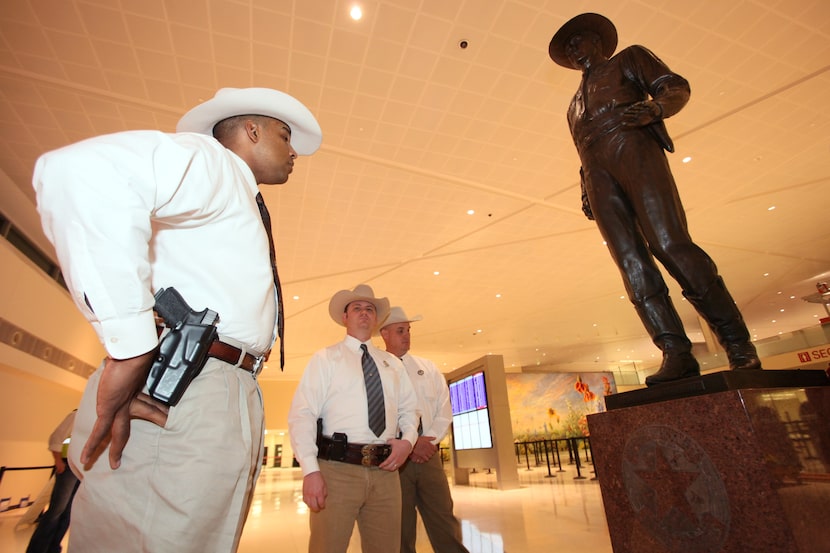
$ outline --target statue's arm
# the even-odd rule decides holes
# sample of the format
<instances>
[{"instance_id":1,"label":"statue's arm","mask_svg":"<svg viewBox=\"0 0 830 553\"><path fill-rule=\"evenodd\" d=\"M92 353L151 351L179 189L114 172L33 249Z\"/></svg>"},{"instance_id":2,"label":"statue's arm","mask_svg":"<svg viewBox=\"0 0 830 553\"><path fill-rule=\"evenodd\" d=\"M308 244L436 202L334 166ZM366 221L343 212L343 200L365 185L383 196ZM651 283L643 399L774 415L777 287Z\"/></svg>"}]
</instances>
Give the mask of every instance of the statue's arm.
<instances>
[{"instance_id":1,"label":"statue's arm","mask_svg":"<svg viewBox=\"0 0 830 553\"><path fill-rule=\"evenodd\" d=\"M670 70L667 65L647 48L635 45L628 48L621 54L625 57L621 60L626 76L637 84L648 98L628 107L623 118L623 124L627 126L645 126L675 115L687 104L690 97L690 85L686 79Z\"/></svg>"}]
</instances>

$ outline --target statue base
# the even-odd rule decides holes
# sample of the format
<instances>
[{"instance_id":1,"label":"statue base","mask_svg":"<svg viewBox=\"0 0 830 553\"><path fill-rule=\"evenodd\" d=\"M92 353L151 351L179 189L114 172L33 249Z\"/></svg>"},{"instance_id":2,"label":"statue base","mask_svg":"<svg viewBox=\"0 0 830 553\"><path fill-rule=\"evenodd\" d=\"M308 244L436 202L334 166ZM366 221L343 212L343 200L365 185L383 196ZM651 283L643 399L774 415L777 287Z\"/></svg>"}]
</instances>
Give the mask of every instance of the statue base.
<instances>
[{"instance_id":1,"label":"statue base","mask_svg":"<svg viewBox=\"0 0 830 553\"><path fill-rule=\"evenodd\" d=\"M788 370L784 371L725 371L606 397L607 412L587 416L596 475L599 481L614 553L735 553L751 551L774 551L778 553L826 553L830 539L830 525L824 519L830 510L830 381L823 371Z\"/></svg>"}]
</instances>

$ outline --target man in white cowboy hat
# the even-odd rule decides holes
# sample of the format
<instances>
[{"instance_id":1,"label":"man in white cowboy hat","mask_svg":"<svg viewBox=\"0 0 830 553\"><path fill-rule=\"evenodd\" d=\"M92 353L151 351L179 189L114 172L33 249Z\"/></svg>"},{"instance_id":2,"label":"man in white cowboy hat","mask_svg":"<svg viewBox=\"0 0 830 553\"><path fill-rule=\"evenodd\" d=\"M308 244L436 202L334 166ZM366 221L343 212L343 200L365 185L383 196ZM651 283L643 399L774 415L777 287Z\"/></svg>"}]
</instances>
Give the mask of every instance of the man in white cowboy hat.
<instances>
[{"instance_id":1,"label":"man in white cowboy hat","mask_svg":"<svg viewBox=\"0 0 830 553\"><path fill-rule=\"evenodd\" d=\"M589 219L595 220L614 260L620 270L629 297L653 341L664 353L660 370L646 378L647 386L700 375L699 365L691 352L691 344L670 298L655 257L679 283L686 298L710 326L725 349L731 369L761 369L761 363L741 315L711 259L690 237L684 211L665 153L674 149L663 120L679 112L687 103L691 92L687 81L675 73L645 47L634 45L615 53L618 35L612 22L600 14L584 13L569 20L554 35L549 46L549 55L559 66L582 71L582 81L568 109L568 124L581 161L583 211Z\"/></svg>"},{"instance_id":2,"label":"man in white cowboy hat","mask_svg":"<svg viewBox=\"0 0 830 553\"><path fill-rule=\"evenodd\" d=\"M76 305L96 330L109 356L90 378L78 412L69 453L71 466L83 480L73 505L70 550L86 552L235 552L260 466L263 416L261 395L255 377L279 332L278 284L266 216L261 210L257 185L285 184L298 155L312 155L323 138L313 114L295 98L270 88L223 89L182 117L175 132L131 131L96 137L42 155L35 167L33 180L44 230L56 248L66 282ZM209 358L176 405L171 407L149 398L145 384L159 344L153 309L157 290L173 287L195 312L210 309L219 314L217 339L207 345Z\"/></svg>"},{"instance_id":3,"label":"man in white cowboy hat","mask_svg":"<svg viewBox=\"0 0 830 553\"><path fill-rule=\"evenodd\" d=\"M303 474L303 500L311 510L309 553L346 553L356 521L359 529L363 553L396 553L400 544L401 514L401 492L397 470L404 464L417 439L416 396L402 363L398 358L373 346L371 338L378 325L389 313L389 299L376 297L371 287L362 283L352 290L341 290L332 297L329 306L330 318L347 329L344 340L316 352L308 363L292 402L288 417L290 440ZM373 394L373 382L379 377L382 388Z\"/></svg>"},{"instance_id":4,"label":"man in white cowboy hat","mask_svg":"<svg viewBox=\"0 0 830 553\"><path fill-rule=\"evenodd\" d=\"M460 524L453 512L453 503L447 479L438 449L440 443L448 433L452 418L452 411L447 383L443 375L431 360L409 354L411 343L411 322L423 320L420 315L408 317L402 307L396 306L391 308L389 317L383 322L379 332L385 344L386 351L401 359L418 397L419 435L409 459L400 469L400 481L402 492L401 531L401 553L416 553L417 511L421 516L434 553L469 553L463 544Z\"/></svg>"}]
</instances>

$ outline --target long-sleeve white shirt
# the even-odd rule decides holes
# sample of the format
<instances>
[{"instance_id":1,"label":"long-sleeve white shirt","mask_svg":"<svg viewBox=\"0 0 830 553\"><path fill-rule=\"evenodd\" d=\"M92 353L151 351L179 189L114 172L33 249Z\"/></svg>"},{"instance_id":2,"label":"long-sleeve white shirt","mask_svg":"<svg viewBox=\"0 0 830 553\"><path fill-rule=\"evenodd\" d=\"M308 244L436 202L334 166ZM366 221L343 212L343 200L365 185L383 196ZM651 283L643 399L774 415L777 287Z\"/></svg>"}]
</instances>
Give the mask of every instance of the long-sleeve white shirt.
<instances>
[{"instance_id":1,"label":"long-sleeve white shirt","mask_svg":"<svg viewBox=\"0 0 830 553\"><path fill-rule=\"evenodd\" d=\"M175 287L194 310L211 309L219 313L218 333L238 341L257 353L269 351L275 337L276 297L270 262L268 239L256 204L257 182L245 162L210 136L192 133L169 134L155 131L131 131L91 138L45 154L36 163L33 180L45 233L55 246L64 275L75 304L94 327L108 353L115 358L128 358L152 350L158 342L153 315L154 293L160 288Z\"/></svg>"},{"instance_id":2,"label":"long-sleeve white shirt","mask_svg":"<svg viewBox=\"0 0 830 553\"><path fill-rule=\"evenodd\" d=\"M361 342L348 334L343 341L316 352L309 361L294 396L288 416L289 433L291 444L304 476L319 470L316 441L317 419L323 418L322 434L329 437L336 432L346 433L349 443L385 443L396 436L399 429L403 438L414 445L418 437L416 411L417 397L400 359L367 343L368 350L377 365L383 386L386 417L386 429L378 438L369 427L366 393L361 361L362 355Z\"/></svg>"},{"instance_id":3,"label":"long-sleeve white shirt","mask_svg":"<svg viewBox=\"0 0 830 553\"><path fill-rule=\"evenodd\" d=\"M443 375L434 363L427 359L406 353L401 359L414 388L418 399L418 412L421 422L423 436L433 436L432 444L438 445L447 434L452 420L452 411L448 386Z\"/></svg>"}]
</instances>

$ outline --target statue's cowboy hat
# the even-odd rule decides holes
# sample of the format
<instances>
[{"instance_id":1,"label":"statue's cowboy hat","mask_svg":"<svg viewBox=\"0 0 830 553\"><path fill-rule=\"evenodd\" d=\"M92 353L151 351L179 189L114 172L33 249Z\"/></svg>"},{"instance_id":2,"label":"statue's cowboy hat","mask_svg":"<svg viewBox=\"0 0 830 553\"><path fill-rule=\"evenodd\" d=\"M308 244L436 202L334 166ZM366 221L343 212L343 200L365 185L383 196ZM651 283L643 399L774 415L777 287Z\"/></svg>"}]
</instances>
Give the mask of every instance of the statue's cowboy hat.
<instances>
[{"instance_id":1,"label":"statue's cowboy hat","mask_svg":"<svg viewBox=\"0 0 830 553\"><path fill-rule=\"evenodd\" d=\"M177 125L176 132L194 132L202 134L212 135L214 126L219 122L230 117L241 115L260 115L275 118L287 124L291 130L291 144L298 155L310 155L318 149L322 140L322 131L316 119L307 107L295 98L283 92L267 88L223 88L218 90L213 98L194 107L181 118Z\"/></svg>"},{"instance_id":2,"label":"statue's cowboy hat","mask_svg":"<svg viewBox=\"0 0 830 553\"><path fill-rule=\"evenodd\" d=\"M348 305L353 302L358 301L367 301L375 306L378 322L384 321L388 317L390 310L390 303L388 298L376 298L371 287L365 284L361 284L356 286L353 290L341 290L334 294L329 303L329 313L332 319L339 325L344 326L342 317Z\"/></svg>"},{"instance_id":3,"label":"statue's cowboy hat","mask_svg":"<svg viewBox=\"0 0 830 553\"><path fill-rule=\"evenodd\" d=\"M567 55L567 43L574 34L587 31L595 33L600 37L604 55L609 58L613 55L618 43L618 38L615 26L608 18L596 13L584 13L574 17L561 26L559 30L555 33L549 44L549 54L552 60L561 66L571 69L579 69L579 67L572 64Z\"/></svg>"},{"instance_id":4,"label":"statue's cowboy hat","mask_svg":"<svg viewBox=\"0 0 830 553\"><path fill-rule=\"evenodd\" d=\"M402 307L398 306L393 306L390 310L388 318L380 323L379 330L393 324L402 323L409 323L419 321L424 318L420 315L416 315L412 317L408 317Z\"/></svg>"}]
</instances>

